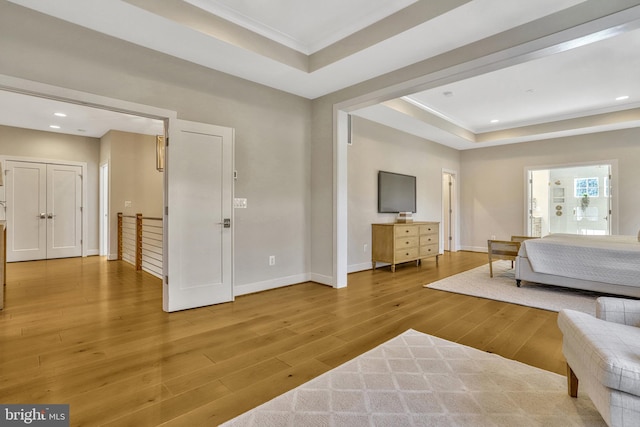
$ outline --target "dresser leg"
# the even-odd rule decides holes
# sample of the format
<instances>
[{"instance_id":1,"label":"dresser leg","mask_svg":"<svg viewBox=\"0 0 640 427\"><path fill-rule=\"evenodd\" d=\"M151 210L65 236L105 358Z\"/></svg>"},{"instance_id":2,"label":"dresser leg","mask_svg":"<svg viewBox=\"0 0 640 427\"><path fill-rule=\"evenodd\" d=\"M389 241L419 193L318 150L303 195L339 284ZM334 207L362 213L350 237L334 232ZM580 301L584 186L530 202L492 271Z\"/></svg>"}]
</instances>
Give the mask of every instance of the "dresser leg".
<instances>
[{"instance_id":1,"label":"dresser leg","mask_svg":"<svg viewBox=\"0 0 640 427\"><path fill-rule=\"evenodd\" d=\"M391 272L395 272L395 264L392 264L391 267Z\"/></svg>"}]
</instances>

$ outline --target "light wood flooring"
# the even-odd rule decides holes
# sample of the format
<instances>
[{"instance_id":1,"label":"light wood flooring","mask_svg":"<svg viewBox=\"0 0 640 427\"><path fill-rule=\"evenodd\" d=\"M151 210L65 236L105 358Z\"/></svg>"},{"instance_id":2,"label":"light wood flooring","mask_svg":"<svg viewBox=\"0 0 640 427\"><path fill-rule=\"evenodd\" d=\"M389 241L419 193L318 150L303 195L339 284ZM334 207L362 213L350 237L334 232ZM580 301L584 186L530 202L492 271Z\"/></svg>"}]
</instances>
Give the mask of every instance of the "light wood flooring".
<instances>
[{"instance_id":1,"label":"light wood flooring","mask_svg":"<svg viewBox=\"0 0 640 427\"><path fill-rule=\"evenodd\" d=\"M487 263L487 254L460 252L441 256L438 267L432 259L417 267L413 263L400 265L394 274L387 268L350 274L347 288L337 290L311 282L241 297L232 303L174 313L162 312L161 281L122 262L95 257L8 264L5 310L0 313L0 403L70 403L72 425L146 426L151 425L194 426L219 424L365 352L409 328L491 352L564 375L565 371L557 313L526 307L423 288L423 284Z\"/></svg>"}]
</instances>

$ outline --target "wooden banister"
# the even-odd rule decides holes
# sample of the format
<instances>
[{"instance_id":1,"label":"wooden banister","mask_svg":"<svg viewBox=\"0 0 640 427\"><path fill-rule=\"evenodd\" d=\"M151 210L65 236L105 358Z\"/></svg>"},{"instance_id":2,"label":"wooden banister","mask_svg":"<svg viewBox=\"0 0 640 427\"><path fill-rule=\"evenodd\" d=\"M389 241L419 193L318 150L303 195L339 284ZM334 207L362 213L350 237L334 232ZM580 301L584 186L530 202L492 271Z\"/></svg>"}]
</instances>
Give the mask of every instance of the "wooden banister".
<instances>
[{"instance_id":1,"label":"wooden banister","mask_svg":"<svg viewBox=\"0 0 640 427\"><path fill-rule=\"evenodd\" d=\"M137 270L142 270L142 223L143 217L142 213L138 213L136 216L136 261L135 265Z\"/></svg>"},{"instance_id":2,"label":"wooden banister","mask_svg":"<svg viewBox=\"0 0 640 427\"><path fill-rule=\"evenodd\" d=\"M119 212L117 214L117 234L118 240L117 238L118 243L117 250L117 258L118 260L122 260L123 244L122 237L123 217L123 213Z\"/></svg>"}]
</instances>

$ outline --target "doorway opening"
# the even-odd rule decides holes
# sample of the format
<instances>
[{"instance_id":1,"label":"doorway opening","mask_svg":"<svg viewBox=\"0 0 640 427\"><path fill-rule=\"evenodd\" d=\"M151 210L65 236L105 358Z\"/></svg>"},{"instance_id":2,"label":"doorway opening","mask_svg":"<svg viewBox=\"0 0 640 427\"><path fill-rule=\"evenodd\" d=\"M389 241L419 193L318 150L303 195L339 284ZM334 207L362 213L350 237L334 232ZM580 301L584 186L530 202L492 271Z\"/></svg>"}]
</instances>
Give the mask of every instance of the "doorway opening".
<instances>
[{"instance_id":1,"label":"doorway opening","mask_svg":"<svg viewBox=\"0 0 640 427\"><path fill-rule=\"evenodd\" d=\"M442 235L443 249L444 251L457 252L456 238L455 234L457 230L456 223L457 210L456 201L456 194L457 190L456 185L456 176L455 172L447 171L443 171L442 176Z\"/></svg>"},{"instance_id":2,"label":"doorway opening","mask_svg":"<svg viewBox=\"0 0 640 427\"><path fill-rule=\"evenodd\" d=\"M528 189L527 228L529 236L542 237L554 233L560 233L590 235L607 235L612 234L612 200L614 180L612 178L612 163L607 163L570 166L561 166L549 168L528 170Z\"/></svg>"}]
</instances>

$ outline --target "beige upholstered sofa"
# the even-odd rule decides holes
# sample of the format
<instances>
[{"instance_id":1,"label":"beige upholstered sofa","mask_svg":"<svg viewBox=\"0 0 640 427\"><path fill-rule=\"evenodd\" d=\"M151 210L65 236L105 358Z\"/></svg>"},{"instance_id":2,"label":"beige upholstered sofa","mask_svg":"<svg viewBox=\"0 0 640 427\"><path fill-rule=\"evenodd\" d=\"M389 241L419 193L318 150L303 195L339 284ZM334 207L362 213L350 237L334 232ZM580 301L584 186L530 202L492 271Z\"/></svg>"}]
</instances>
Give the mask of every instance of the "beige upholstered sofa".
<instances>
[{"instance_id":1,"label":"beige upholstered sofa","mask_svg":"<svg viewBox=\"0 0 640 427\"><path fill-rule=\"evenodd\" d=\"M579 382L581 390L586 392L609 426L640 426L640 301L620 298L599 297L596 304L596 317L581 312L570 310L561 310L557 321L563 334L563 353L567 361L567 373L569 394L576 398Z\"/></svg>"}]
</instances>

